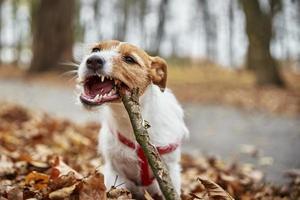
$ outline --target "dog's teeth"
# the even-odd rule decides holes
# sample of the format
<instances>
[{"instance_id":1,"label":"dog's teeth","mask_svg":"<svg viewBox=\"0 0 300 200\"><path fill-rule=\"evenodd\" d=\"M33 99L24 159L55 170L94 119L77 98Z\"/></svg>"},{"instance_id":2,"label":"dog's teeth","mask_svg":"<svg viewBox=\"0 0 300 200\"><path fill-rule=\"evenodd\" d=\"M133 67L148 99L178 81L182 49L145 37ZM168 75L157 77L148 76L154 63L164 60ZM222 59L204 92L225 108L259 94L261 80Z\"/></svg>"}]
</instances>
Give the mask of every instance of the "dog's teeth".
<instances>
[{"instance_id":1,"label":"dog's teeth","mask_svg":"<svg viewBox=\"0 0 300 200\"><path fill-rule=\"evenodd\" d=\"M117 86L118 80L115 79L114 82L115 86L116 84Z\"/></svg>"},{"instance_id":2,"label":"dog's teeth","mask_svg":"<svg viewBox=\"0 0 300 200\"><path fill-rule=\"evenodd\" d=\"M101 76L101 82L103 82L105 78L105 76Z\"/></svg>"},{"instance_id":3,"label":"dog's teeth","mask_svg":"<svg viewBox=\"0 0 300 200\"><path fill-rule=\"evenodd\" d=\"M109 95L105 94L104 93L103 98L105 98Z\"/></svg>"},{"instance_id":4,"label":"dog's teeth","mask_svg":"<svg viewBox=\"0 0 300 200\"><path fill-rule=\"evenodd\" d=\"M113 90L111 90L108 94L108 96L111 96L113 94Z\"/></svg>"},{"instance_id":5,"label":"dog's teeth","mask_svg":"<svg viewBox=\"0 0 300 200\"><path fill-rule=\"evenodd\" d=\"M98 94L91 100L95 101L99 98L99 94Z\"/></svg>"},{"instance_id":6,"label":"dog's teeth","mask_svg":"<svg viewBox=\"0 0 300 200\"><path fill-rule=\"evenodd\" d=\"M98 95L98 100L100 100L104 97L103 96L98 94L99 96Z\"/></svg>"},{"instance_id":7,"label":"dog's teeth","mask_svg":"<svg viewBox=\"0 0 300 200\"><path fill-rule=\"evenodd\" d=\"M110 80L113 80L112 76L111 78L110 76Z\"/></svg>"}]
</instances>

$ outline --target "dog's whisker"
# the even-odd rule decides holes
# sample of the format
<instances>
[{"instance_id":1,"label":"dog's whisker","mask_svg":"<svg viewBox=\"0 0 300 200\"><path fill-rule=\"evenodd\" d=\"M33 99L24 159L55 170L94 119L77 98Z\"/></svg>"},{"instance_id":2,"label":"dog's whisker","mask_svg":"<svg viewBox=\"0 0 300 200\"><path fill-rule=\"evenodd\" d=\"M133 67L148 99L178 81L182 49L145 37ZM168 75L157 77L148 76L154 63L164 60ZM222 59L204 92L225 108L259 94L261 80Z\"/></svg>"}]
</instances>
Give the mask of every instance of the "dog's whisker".
<instances>
[{"instance_id":1,"label":"dog's whisker","mask_svg":"<svg viewBox=\"0 0 300 200\"><path fill-rule=\"evenodd\" d=\"M67 81L70 82L71 82L78 78L78 75L76 75L74 76Z\"/></svg>"},{"instance_id":2,"label":"dog's whisker","mask_svg":"<svg viewBox=\"0 0 300 200\"><path fill-rule=\"evenodd\" d=\"M118 175L116 175L115 180L113 186L114 184L114 188L118 179Z\"/></svg>"},{"instance_id":3,"label":"dog's whisker","mask_svg":"<svg viewBox=\"0 0 300 200\"><path fill-rule=\"evenodd\" d=\"M70 66L79 68L80 65L78 63L70 62L62 62L58 64L61 64L59 65Z\"/></svg>"},{"instance_id":4,"label":"dog's whisker","mask_svg":"<svg viewBox=\"0 0 300 200\"><path fill-rule=\"evenodd\" d=\"M71 70L66 72L65 72L61 74L60 73L60 77L62 77L75 74L79 71L77 70Z\"/></svg>"}]
</instances>

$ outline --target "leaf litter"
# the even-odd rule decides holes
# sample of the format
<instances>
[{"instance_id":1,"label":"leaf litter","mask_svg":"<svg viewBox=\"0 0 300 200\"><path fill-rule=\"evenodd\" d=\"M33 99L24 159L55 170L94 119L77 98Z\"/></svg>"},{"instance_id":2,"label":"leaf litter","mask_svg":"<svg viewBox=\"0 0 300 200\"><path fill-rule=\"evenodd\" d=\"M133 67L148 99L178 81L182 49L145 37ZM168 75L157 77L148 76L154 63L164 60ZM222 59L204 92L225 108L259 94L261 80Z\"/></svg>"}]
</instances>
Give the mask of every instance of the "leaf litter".
<instances>
[{"instance_id":1,"label":"leaf litter","mask_svg":"<svg viewBox=\"0 0 300 200\"><path fill-rule=\"evenodd\" d=\"M121 185L106 189L104 178L100 171L103 162L101 157L97 152L97 137L100 126L96 123L91 122L81 126L64 119L55 118L45 113L28 110L20 106L6 103L1 103L0 108L0 200L39 199L51 200L68 199L92 200L101 199L133 199L132 194ZM292 169L285 172L290 181L287 185L278 186L264 181L262 172L246 164L234 163L226 163L214 157L194 156L182 154L182 200L207 199L229 200L233 199L250 200L254 199L269 200L295 200L300 199L300 174L299 169ZM155 199L145 190L145 199Z\"/></svg>"}]
</instances>

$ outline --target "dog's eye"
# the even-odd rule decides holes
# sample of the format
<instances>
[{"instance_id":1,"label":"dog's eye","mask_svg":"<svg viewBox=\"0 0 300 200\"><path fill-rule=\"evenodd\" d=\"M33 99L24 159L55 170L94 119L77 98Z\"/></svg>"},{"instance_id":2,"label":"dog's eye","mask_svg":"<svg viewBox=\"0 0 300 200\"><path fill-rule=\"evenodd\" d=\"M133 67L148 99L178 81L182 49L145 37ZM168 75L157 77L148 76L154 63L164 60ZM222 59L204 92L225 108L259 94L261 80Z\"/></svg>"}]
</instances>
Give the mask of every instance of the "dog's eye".
<instances>
[{"instance_id":1,"label":"dog's eye","mask_svg":"<svg viewBox=\"0 0 300 200\"><path fill-rule=\"evenodd\" d=\"M124 56L124 58L123 58L126 63L131 64L135 64L136 62L134 58L130 56Z\"/></svg>"},{"instance_id":2,"label":"dog's eye","mask_svg":"<svg viewBox=\"0 0 300 200\"><path fill-rule=\"evenodd\" d=\"M100 48L94 48L93 47L92 52L99 52L100 50Z\"/></svg>"}]
</instances>

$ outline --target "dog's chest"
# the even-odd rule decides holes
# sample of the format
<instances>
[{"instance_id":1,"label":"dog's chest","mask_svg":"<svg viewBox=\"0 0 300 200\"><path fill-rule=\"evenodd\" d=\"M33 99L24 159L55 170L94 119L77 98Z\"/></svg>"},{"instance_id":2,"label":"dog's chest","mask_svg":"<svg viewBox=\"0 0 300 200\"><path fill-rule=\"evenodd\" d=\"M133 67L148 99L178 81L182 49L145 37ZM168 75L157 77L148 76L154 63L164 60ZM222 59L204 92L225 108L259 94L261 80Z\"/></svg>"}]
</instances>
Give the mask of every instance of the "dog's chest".
<instances>
[{"instance_id":1,"label":"dog's chest","mask_svg":"<svg viewBox=\"0 0 300 200\"><path fill-rule=\"evenodd\" d=\"M117 172L125 177L129 178L132 182L139 183L140 181L140 170L139 159L135 150L129 148L123 144L114 142L114 146L110 146L112 147L109 151L109 156L113 167Z\"/></svg>"}]
</instances>

